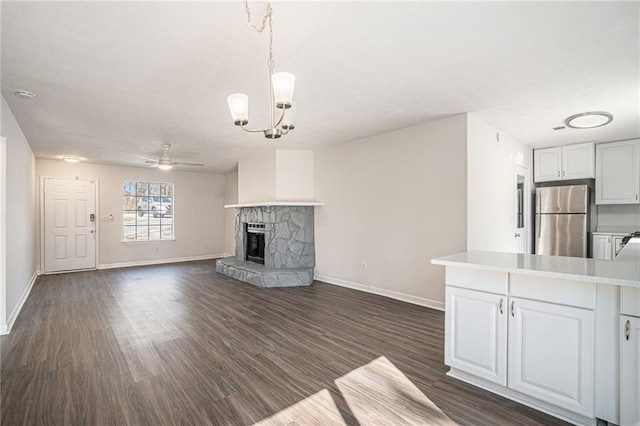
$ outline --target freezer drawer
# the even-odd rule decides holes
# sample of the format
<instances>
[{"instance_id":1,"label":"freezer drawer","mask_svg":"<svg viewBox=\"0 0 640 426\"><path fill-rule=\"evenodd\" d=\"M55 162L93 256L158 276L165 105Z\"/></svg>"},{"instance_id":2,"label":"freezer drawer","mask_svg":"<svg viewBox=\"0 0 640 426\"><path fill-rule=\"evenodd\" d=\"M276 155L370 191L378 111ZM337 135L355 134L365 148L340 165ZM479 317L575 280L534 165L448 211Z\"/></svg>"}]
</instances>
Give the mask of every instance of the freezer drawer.
<instances>
[{"instance_id":1,"label":"freezer drawer","mask_svg":"<svg viewBox=\"0 0 640 426\"><path fill-rule=\"evenodd\" d=\"M579 257L587 257L587 249L588 245L587 236L587 224L588 218L586 214L537 214L536 219L536 254Z\"/></svg>"},{"instance_id":2,"label":"freezer drawer","mask_svg":"<svg viewBox=\"0 0 640 426\"><path fill-rule=\"evenodd\" d=\"M564 213L568 214L577 213L587 213L589 206L589 188L585 185L573 185L571 186L547 187L537 189L536 209L537 213L546 214Z\"/></svg>"}]
</instances>

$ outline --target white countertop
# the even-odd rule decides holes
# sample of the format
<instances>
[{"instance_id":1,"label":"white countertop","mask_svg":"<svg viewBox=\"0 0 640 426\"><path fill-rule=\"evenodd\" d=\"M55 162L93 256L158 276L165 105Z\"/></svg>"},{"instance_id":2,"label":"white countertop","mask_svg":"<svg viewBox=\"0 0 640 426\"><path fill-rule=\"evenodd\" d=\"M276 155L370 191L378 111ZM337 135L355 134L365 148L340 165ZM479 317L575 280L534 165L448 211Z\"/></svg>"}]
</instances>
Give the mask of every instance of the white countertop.
<instances>
[{"instance_id":1,"label":"white countertop","mask_svg":"<svg viewBox=\"0 0 640 426\"><path fill-rule=\"evenodd\" d=\"M584 258L524 254L481 251L472 251L431 259L432 264L448 266L532 275L553 278L567 279L604 284L635 287L640 288L640 262L633 261L599 260Z\"/></svg>"}]
</instances>

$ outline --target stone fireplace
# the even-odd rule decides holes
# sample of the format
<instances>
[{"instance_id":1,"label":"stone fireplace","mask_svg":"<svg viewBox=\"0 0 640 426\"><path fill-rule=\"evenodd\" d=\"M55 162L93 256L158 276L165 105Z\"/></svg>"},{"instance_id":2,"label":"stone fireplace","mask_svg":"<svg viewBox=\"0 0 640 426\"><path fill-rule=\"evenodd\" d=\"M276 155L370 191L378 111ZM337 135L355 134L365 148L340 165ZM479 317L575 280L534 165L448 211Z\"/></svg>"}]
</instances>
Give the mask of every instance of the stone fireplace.
<instances>
[{"instance_id":1,"label":"stone fireplace","mask_svg":"<svg viewBox=\"0 0 640 426\"><path fill-rule=\"evenodd\" d=\"M313 282L313 272L315 265L314 226L314 206L257 206L237 208L235 223L235 255L218 261L216 267L217 272L262 287L306 286Z\"/></svg>"}]
</instances>

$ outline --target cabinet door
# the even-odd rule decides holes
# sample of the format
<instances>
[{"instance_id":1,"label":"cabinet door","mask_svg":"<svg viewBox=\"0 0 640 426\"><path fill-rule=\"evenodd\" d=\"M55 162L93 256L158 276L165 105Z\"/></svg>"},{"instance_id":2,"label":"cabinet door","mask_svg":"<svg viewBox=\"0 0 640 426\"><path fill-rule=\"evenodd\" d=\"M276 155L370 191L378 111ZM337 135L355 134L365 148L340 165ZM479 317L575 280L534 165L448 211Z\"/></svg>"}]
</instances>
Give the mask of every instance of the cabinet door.
<instances>
[{"instance_id":1,"label":"cabinet door","mask_svg":"<svg viewBox=\"0 0 640 426\"><path fill-rule=\"evenodd\" d=\"M555 147L553 148L540 149L534 151L534 182L554 181L561 180L561 168L562 164L561 159L561 147Z\"/></svg>"},{"instance_id":2,"label":"cabinet door","mask_svg":"<svg viewBox=\"0 0 640 426\"><path fill-rule=\"evenodd\" d=\"M600 144L596 146L596 204L640 204L640 140Z\"/></svg>"},{"instance_id":3,"label":"cabinet door","mask_svg":"<svg viewBox=\"0 0 640 426\"><path fill-rule=\"evenodd\" d=\"M621 363L621 425L640 425L640 318L625 316L621 316Z\"/></svg>"},{"instance_id":4,"label":"cabinet door","mask_svg":"<svg viewBox=\"0 0 640 426\"><path fill-rule=\"evenodd\" d=\"M509 315L509 339L508 350L509 366L508 387L546 402L592 418L594 414L593 400L594 396L593 382L594 378L594 312L589 310L515 298L510 298Z\"/></svg>"},{"instance_id":5,"label":"cabinet door","mask_svg":"<svg viewBox=\"0 0 640 426\"><path fill-rule=\"evenodd\" d=\"M507 324L507 317L506 313L507 297L499 295L446 286L445 334L445 364L465 372L501 385L506 386Z\"/></svg>"},{"instance_id":6,"label":"cabinet door","mask_svg":"<svg viewBox=\"0 0 640 426\"><path fill-rule=\"evenodd\" d=\"M588 143L572 145L562 147L562 179L580 179L595 178L595 144L592 142Z\"/></svg>"},{"instance_id":7,"label":"cabinet door","mask_svg":"<svg viewBox=\"0 0 640 426\"><path fill-rule=\"evenodd\" d=\"M605 260L612 260L612 250L611 235L593 235L593 248L592 253L594 259Z\"/></svg>"}]
</instances>

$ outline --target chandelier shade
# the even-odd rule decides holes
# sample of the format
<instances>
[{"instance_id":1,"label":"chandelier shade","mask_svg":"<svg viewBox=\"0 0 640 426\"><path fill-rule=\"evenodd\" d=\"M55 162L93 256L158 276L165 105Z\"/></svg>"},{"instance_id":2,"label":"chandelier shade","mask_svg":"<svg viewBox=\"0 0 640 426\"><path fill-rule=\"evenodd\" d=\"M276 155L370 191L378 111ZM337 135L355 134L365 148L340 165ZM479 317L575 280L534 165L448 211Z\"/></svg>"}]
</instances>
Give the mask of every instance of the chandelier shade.
<instances>
[{"instance_id":1,"label":"chandelier shade","mask_svg":"<svg viewBox=\"0 0 640 426\"><path fill-rule=\"evenodd\" d=\"M295 127L295 123L297 112L297 103L292 100L291 105L282 121L282 128L285 130L293 130Z\"/></svg>"},{"instance_id":2,"label":"chandelier shade","mask_svg":"<svg viewBox=\"0 0 640 426\"><path fill-rule=\"evenodd\" d=\"M272 75L271 80L272 78L273 93L277 108L289 108L293 101L293 97L295 82L295 77L293 74L286 72L279 72Z\"/></svg>"},{"instance_id":3,"label":"chandelier shade","mask_svg":"<svg viewBox=\"0 0 640 426\"><path fill-rule=\"evenodd\" d=\"M229 96L227 99L228 104L234 124L239 125L246 125L248 122L248 96L244 94L240 93L236 93Z\"/></svg>"}]
</instances>

